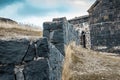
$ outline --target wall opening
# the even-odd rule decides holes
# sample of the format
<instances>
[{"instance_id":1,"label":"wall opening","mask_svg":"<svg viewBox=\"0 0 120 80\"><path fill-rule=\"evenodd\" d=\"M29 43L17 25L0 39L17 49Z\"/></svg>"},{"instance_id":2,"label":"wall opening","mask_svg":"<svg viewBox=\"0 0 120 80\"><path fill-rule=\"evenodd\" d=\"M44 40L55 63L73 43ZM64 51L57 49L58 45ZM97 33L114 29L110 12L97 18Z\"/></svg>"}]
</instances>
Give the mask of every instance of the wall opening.
<instances>
[{"instance_id":1,"label":"wall opening","mask_svg":"<svg viewBox=\"0 0 120 80\"><path fill-rule=\"evenodd\" d=\"M86 48L86 36L84 31L82 31L81 36L81 45L84 47L82 48Z\"/></svg>"}]
</instances>

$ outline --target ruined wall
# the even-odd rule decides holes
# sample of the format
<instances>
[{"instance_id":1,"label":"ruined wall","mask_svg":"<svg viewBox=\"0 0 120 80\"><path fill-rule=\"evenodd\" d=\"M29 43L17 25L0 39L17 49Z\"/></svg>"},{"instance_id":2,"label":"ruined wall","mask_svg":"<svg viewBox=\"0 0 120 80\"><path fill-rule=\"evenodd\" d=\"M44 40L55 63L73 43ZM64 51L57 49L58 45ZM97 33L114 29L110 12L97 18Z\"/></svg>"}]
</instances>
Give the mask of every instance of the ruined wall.
<instances>
[{"instance_id":1,"label":"ruined wall","mask_svg":"<svg viewBox=\"0 0 120 80\"><path fill-rule=\"evenodd\" d=\"M50 80L61 80L62 74L62 67L65 54L64 45L64 32L63 27L65 19L66 18L54 18L52 22L44 22L43 25L44 29L43 27L44 31L43 29L43 36L47 38L48 39L50 52L49 58L50 72Z\"/></svg>"},{"instance_id":2,"label":"ruined wall","mask_svg":"<svg viewBox=\"0 0 120 80\"><path fill-rule=\"evenodd\" d=\"M49 64L48 66L49 60L48 58L49 54L48 43L46 38L40 38L42 39L38 39L34 41L31 41L27 39L12 39L6 40L8 39L2 40L0 40L0 80L49 80Z\"/></svg>"},{"instance_id":3,"label":"ruined wall","mask_svg":"<svg viewBox=\"0 0 120 80\"><path fill-rule=\"evenodd\" d=\"M62 68L64 57L60 51L51 43L48 43L48 42L47 38L43 38L33 40L27 39L8 39L0 40L0 80L61 80L62 72Z\"/></svg>"},{"instance_id":4,"label":"ruined wall","mask_svg":"<svg viewBox=\"0 0 120 80\"><path fill-rule=\"evenodd\" d=\"M116 23L107 23L94 25L90 25L91 35L90 33L91 37L91 48L95 50L105 51L110 52L114 52L119 53L120 51L120 35L119 37L120 33L120 28L119 24L120 26L120 22Z\"/></svg>"},{"instance_id":5,"label":"ruined wall","mask_svg":"<svg viewBox=\"0 0 120 80\"><path fill-rule=\"evenodd\" d=\"M82 45L80 44L80 40L81 32L82 32L81 28L78 27L74 27L74 25L70 23L65 19L67 18L62 17L64 18L54 18L52 22L44 22L43 25L44 29L43 27L44 31L43 29L43 36L46 37L47 37L49 43L50 43L49 47L50 51L49 60L50 61L49 64L51 66L50 69L50 80L61 80L62 73L63 59L64 61L65 51L65 47L63 46L67 45L73 41L76 41L74 42L78 45Z\"/></svg>"},{"instance_id":6,"label":"ruined wall","mask_svg":"<svg viewBox=\"0 0 120 80\"><path fill-rule=\"evenodd\" d=\"M44 29L43 27L44 31L43 29L43 36L48 38L48 41L54 45L55 45L55 46L64 56L64 33L63 35L64 32L63 27L65 19L66 18L58 18L60 19L55 18L55 20L54 18L52 22L44 22L43 25Z\"/></svg>"},{"instance_id":7,"label":"ruined wall","mask_svg":"<svg viewBox=\"0 0 120 80\"><path fill-rule=\"evenodd\" d=\"M90 48L91 47L90 43L90 39L89 24L89 16L87 15L84 16L76 17L70 20L68 20L69 24L68 22L68 26L65 27L66 29L65 28L66 32L66 36L68 40L69 38L69 41L73 41L72 40L76 42L76 44L86 48ZM70 37L67 36L68 34L69 36Z\"/></svg>"},{"instance_id":8,"label":"ruined wall","mask_svg":"<svg viewBox=\"0 0 120 80\"><path fill-rule=\"evenodd\" d=\"M91 48L95 50L105 51L110 52L114 52L119 53L120 51L120 36L119 38L120 32L120 1L118 0L96 0L96 1L93 5L88 11L90 16L90 30L91 44Z\"/></svg>"},{"instance_id":9,"label":"ruined wall","mask_svg":"<svg viewBox=\"0 0 120 80\"><path fill-rule=\"evenodd\" d=\"M118 0L96 0L96 1L91 7L88 11L90 16L90 24L94 24L103 22L116 21L116 22L120 20L120 1Z\"/></svg>"},{"instance_id":10,"label":"ruined wall","mask_svg":"<svg viewBox=\"0 0 120 80\"><path fill-rule=\"evenodd\" d=\"M54 46L51 42L49 46L50 50L49 59L50 70L50 74L49 78L50 76L49 80L63 80L61 79L62 77L62 69L63 65L64 57L61 53L55 46L55 44Z\"/></svg>"},{"instance_id":11,"label":"ruined wall","mask_svg":"<svg viewBox=\"0 0 120 80\"><path fill-rule=\"evenodd\" d=\"M90 37L89 26L88 22L89 18L89 16L82 16L80 17L69 20L68 21L65 17L61 18L54 18L52 22L46 22L43 24L44 28L43 32L43 36L48 38L49 42L53 43L63 54L64 56L64 45L68 45L70 43L74 41L76 44L77 45L81 46L88 48L90 48ZM82 37L85 36L85 38L83 41ZM85 42L85 47L83 44L83 42ZM59 46L57 45L60 44Z\"/></svg>"}]
</instances>

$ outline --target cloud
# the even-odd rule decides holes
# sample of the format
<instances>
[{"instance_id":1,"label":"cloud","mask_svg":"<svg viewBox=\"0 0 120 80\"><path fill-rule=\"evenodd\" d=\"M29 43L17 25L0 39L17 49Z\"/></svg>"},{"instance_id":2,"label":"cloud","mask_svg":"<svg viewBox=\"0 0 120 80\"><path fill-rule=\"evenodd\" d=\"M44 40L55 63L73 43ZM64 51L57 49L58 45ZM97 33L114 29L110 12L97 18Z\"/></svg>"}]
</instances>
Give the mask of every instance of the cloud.
<instances>
[{"instance_id":1,"label":"cloud","mask_svg":"<svg viewBox=\"0 0 120 80\"><path fill-rule=\"evenodd\" d=\"M17 2L21 2L25 0L0 0L0 9L12 4L16 3Z\"/></svg>"},{"instance_id":2,"label":"cloud","mask_svg":"<svg viewBox=\"0 0 120 80\"><path fill-rule=\"evenodd\" d=\"M50 7L52 8L48 7L50 8L44 7L36 7L32 5L28 4L24 4L23 7L19 8L18 14L22 16L34 16L32 15L39 16L45 16L50 15L48 14L52 12L53 14L54 12L65 13L69 11L69 8L66 6L62 6Z\"/></svg>"},{"instance_id":3,"label":"cloud","mask_svg":"<svg viewBox=\"0 0 120 80\"><path fill-rule=\"evenodd\" d=\"M0 16L3 17L15 19L19 18L20 16L19 17L17 13L19 9L19 8L23 6L22 3L15 3L17 4L12 4L5 7L1 9L0 10Z\"/></svg>"},{"instance_id":4,"label":"cloud","mask_svg":"<svg viewBox=\"0 0 120 80\"><path fill-rule=\"evenodd\" d=\"M47 20L51 21L52 18L57 17L67 17L69 19L75 17L84 15L88 14L87 11L91 5L92 5L95 0L0 0L0 15L1 17L5 17L13 19L17 21L22 22L38 25L42 26L42 23Z\"/></svg>"}]
</instances>

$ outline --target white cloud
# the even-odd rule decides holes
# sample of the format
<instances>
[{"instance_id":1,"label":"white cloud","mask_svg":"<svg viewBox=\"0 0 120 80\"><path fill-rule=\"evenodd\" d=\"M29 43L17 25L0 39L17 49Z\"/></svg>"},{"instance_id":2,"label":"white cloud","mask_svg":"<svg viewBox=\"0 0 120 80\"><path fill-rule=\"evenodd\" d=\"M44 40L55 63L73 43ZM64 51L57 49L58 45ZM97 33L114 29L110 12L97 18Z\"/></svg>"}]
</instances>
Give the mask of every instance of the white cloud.
<instances>
[{"instance_id":1,"label":"white cloud","mask_svg":"<svg viewBox=\"0 0 120 80\"><path fill-rule=\"evenodd\" d=\"M14 4L6 6L6 7L1 9L0 12L0 16L9 18L13 18L17 17L17 11L20 10L18 9L24 5L21 3L16 3L18 4Z\"/></svg>"},{"instance_id":2,"label":"white cloud","mask_svg":"<svg viewBox=\"0 0 120 80\"><path fill-rule=\"evenodd\" d=\"M28 3L33 6L35 7L39 7L42 8L40 7L47 8L52 8L58 5L58 1L56 0L26 0L27 2Z\"/></svg>"},{"instance_id":3,"label":"white cloud","mask_svg":"<svg viewBox=\"0 0 120 80\"><path fill-rule=\"evenodd\" d=\"M26 0L26 3L32 6L39 8L43 7L44 8L51 9L56 7L63 6L67 7L71 11L61 12L57 10L52 12L44 13L48 15L47 16L39 15L39 17L35 15L36 16L25 16L23 19L19 14L18 16L17 10L18 12L19 8L24 8L25 3L20 3L9 5L4 8L0 10L0 16L6 17L10 18L15 19L15 20L20 22L33 24L39 26L43 27L42 26L43 22L48 21L52 21L53 18L62 17L67 17L67 19L69 19L80 16L88 14L87 13L87 11L92 4L95 0Z\"/></svg>"},{"instance_id":4,"label":"white cloud","mask_svg":"<svg viewBox=\"0 0 120 80\"><path fill-rule=\"evenodd\" d=\"M26 24L32 24L40 27L43 28L43 23L46 22L51 22L53 18L66 17L68 19L69 19L83 15L86 15L88 13L66 13L62 14L57 12L55 13L56 12L52 13L49 13L48 16L42 16L44 17L38 16L40 17L36 16L27 17L18 21L19 22ZM54 16L53 17L53 15L54 15Z\"/></svg>"}]
</instances>

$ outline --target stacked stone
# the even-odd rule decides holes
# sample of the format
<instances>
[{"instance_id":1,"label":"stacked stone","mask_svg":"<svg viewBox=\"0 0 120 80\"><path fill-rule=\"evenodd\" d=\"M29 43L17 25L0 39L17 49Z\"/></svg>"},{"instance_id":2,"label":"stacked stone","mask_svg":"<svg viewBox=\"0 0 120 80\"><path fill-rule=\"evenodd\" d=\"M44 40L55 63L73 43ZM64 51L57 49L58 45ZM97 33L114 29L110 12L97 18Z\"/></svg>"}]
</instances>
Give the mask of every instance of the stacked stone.
<instances>
[{"instance_id":1,"label":"stacked stone","mask_svg":"<svg viewBox=\"0 0 120 80\"><path fill-rule=\"evenodd\" d=\"M50 77L50 80L63 80L61 79L62 77L62 71L63 65L64 57L61 53L54 45L50 43L49 47L50 47L49 61L50 68L49 72L50 70L50 75L49 73Z\"/></svg>"},{"instance_id":2,"label":"stacked stone","mask_svg":"<svg viewBox=\"0 0 120 80\"><path fill-rule=\"evenodd\" d=\"M65 24L66 20L66 18L62 17L64 18L54 18L52 22L47 22L43 23L44 29L43 27L44 31L43 29L43 35L45 38L46 36L49 42L49 47L50 51L49 58L50 74L50 80L61 80L62 74L62 70L63 62L65 54L64 49L64 28L63 28Z\"/></svg>"},{"instance_id":3,"label":"stacked stone","mask_svg":"<svg viewBox=\"0 0 120 80\"><path fill-rule=\"evenodd\" d=\"M90 30L91 44L91 48L95 50L97 50L111 52L119 53L120 51L120 36L119 38L120 32L120 26L119 28L120 24L120 1L118 0L96 0L96 1L93 5L88 11L90 15Z\"/></svg>"},{"instance_id":4,"label":"stacked stone","mask_svg":"<svg viewBox=\"0 0 120 80\"><path fill-rule=\"evenodd\" d=\"M84 16L76 17L70 20L68 20L69 23L74 25L78 25L78 27L84 27L84 23L88 22L86 23L88 23L89 19L89 16L87 15Z\"/></svg>"},{"instance_id":5,"label":"stacked stone","mask_svg":"<svg viewBox=\"0 0 120 80\"><path fill-rule=\"evenodd\" d=\"M4 40L0 40L0 80L49 80L49 74L48 57L49 50L48 47L48 43L46 38L43 38L39 39L35 41L31 41L27 39L14 39Z\"/></svg>"},{"instance_id":6,"label":"stacked stone","mask_svg":"<svg viewBox=\"0 0 120 80\"><path fill-rule=\"evenodd\" d=\"M96 0L96 1L93 5L88 11L90 15L90 24L101 23L102 22L115 21L119 21L120 19L120 1L118 0Z\"/></svg>"},{"instance_id":7,"label":"stacked stone","mask_svg":"<svg viewBox=\"0 0 120 80\"><path fill-rule=\"evenodd\" d=\"M120 23L120 22L118 23L107 23L96 25L92 25L90 26L92 31L91 32L90 36L91 34L91 48L95 50L97 50L111 52L119 53L120 51L120 47L119 49L120 45L120 35L119 37L120 33L120 26L119 28ZM100 46L102 47L102 46L106 48L99 49ZM118 47L119 48L115 50L114 47Z\"/></svg>"},{"instance_id":8,"label":"stacked stone","mask_svg":"<svg viewBox=\"0 0 120 80\"><path fill-rule=\"evenodd\" d=\"M57 18L53 19L53 22L44 22L43 24L44 28L43 32L43 36L48 38L48 41L54 45L55 45L58 50L64 55L65 55L64 52L64 33L63 35L64 31L63 29L64 23L66 20L66 18L62 17L64 18Z\"/></svg>"},{"instance_id":9,"label":"stacked stone","mask_svg":"<svg viewBox=\"0 0 120 80\"><path fill-rule=\"evenodd\" d=\"M80 34L79 30L76 30L73 26L72 24L69 24L68 21L64 27L64 43L67 45L71 43L72 42L74 42L78 45L80 45L80 36L79 32Z\"/></svg>"},{"instance_id":10,"label":"stacked stone","mask_svg":"<svg viewBox=\"0 0 120 80\"><path fill-rule=\"evenodd\" d=\"M68 40L65 42L68 42L75 41L77 45L84 46L82 47L90 48L90 39L89 24L89 16L87 15L83 16L82 16L74 18L70 20L68 20L69 24L68 22L68 27L66 27L66 32L68 36L69 34L69 38L67 35L66 38L66 39L69 39L69 41ZM85 36L85 38L83 41L83 36ZM84 34L81 33L85 32L84 33Z\"/></svg>"}]
</instances>

